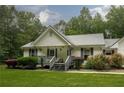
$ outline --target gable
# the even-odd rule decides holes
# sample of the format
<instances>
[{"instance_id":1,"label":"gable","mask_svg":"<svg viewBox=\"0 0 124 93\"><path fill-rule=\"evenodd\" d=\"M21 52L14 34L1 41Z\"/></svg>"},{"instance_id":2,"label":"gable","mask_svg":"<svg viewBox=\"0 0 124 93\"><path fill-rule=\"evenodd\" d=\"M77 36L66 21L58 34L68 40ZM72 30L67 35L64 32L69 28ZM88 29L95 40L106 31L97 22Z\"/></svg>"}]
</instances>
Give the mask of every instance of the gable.
<instances>
[{"instance_id":1,"label":"gable","mask_svg":"<svg viewBox=\"0 0 124 93\"><path fill-rule=\"evenodd\" d=\"M116 47L112 45L114 44L120 39L105 39L105 47L112 47L110 46Z\"/></svg>"},{"instance_id":2,"label":"gable","mask_svg":"<svg viewBox=\"0 0 124 93\"><path fill-rule=\"evenodd\" d=\"M123 49L124 47L124 38L122 38L118 43L119 48Z\"/></svg>"},{"instance_id":3,"label":"gable","mask_svg":"<svg viewBox=\"0 0 124 93\"><path fill-rule=\"evenodd\" d=\"M42 36L38 38L40 39L38 40L34 43L34 46L65 46L69 44L63 40L58 34L53 31L51 30L53 29L49 29L45 32L44 32Z\"/></svg>"},{"instance_id":4,"label":"gable","mask_svg":"<svg viewBox=\"0 0 124 93\"><path fill-rule=\"evenodd\" d=\"M111 46L111 48L120 48L124 46L124 37L120 39Z\"/></svg>"}]
</instances>

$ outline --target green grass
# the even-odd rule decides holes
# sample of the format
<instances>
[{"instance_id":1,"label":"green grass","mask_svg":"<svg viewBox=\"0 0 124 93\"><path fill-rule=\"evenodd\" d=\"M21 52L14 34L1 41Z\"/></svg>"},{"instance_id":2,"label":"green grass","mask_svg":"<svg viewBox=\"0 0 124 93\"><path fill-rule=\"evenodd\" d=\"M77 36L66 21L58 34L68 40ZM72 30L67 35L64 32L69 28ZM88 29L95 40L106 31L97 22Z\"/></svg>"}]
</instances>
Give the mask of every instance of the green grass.
<instances>
[{"instance_id":1,"label":"green grass","mask_svg":"<svg viewBox=\"0 0 124 93\"><path fill-rule=\"evenodd\" d=\"M106 87L111 86L111 87L118 86L123 86L124 88L124 75L119 75L101 74L93 74L75 73L69 73L53 71L50 72L46 71L26 70L8 69L4 67L6 66L0 66L0 86L5 87L13 87L11 86L18 87L37 87L82 87L80 86L89 87L102 87L102 86Z\"/></svg>"}]
</instances>

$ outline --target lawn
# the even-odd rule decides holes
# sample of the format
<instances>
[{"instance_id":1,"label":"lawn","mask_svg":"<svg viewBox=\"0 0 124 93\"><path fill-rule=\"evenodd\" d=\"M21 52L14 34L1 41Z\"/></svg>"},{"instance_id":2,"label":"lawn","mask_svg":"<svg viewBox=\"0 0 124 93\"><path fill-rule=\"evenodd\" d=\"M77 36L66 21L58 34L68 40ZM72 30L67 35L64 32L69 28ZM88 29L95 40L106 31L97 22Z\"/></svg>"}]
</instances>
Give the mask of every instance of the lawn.
<instances>
[{"instance_id":1,"label":"lawn","mask_svg":"<svg viewBox=\"0 0 124 93\"><path fill-rule=\"evenodd\" d=\"M113 87L116 86L120 86L124 87L124 75L119 75L101 74L93 74L75 73L69 73L53 71L46 71L40 70L42 71L32 70L26 70L8 69L4 67L6 66L0 66L0 86L5 87L37 87L98 87L96 86L100 87L104 86L105 87L109 86Z\"/></svg>"}]
</instances>

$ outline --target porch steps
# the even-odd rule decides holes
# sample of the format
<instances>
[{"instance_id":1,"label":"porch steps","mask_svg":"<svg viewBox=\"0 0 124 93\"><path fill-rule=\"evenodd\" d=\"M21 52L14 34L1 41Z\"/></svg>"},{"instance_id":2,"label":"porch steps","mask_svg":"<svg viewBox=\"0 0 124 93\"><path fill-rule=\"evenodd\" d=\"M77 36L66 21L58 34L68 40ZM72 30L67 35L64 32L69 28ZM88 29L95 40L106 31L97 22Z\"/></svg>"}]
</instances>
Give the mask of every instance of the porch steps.
<instances>
[{"instance_id":1,"label":"porch steps","mask_svg":"<svg viewBox=\"0 0 124 93\"><path fill-rule=\"evenodd\" d=\"M68 56L65 61L64 63L63 59L59 58L57 58L54 56L52 57L45 57L44 56L43 61L42 65L41 63L42 67L47 67L51 70L62 70L60 71L64 70L68 70L70 67L72 63L71 56Z\"/></svg>"},{"instance_id":2,"label":"porch steps","mask_svg":"<svg viewBox=\"0 0 124 93\"><path fill-rule=\"evenodd\" d=\"M68 70L71 65L72 62L71 57L72 56L68 56L65 62L62 62L64 61L60 59L56 59L53 66L51 70L60 70L58 71L62 70L60 71L64 70Z\"/></svg>"},{"instance_id":3,"label":"porch steps","mask_svg":"<svg viewBox=\"0 0 124 93\"><path fill-rule=\"evenodd\" d=\"M55 63L52 70L56 70L61 71L65 70L65 63Z\"/></svg>"}]
</instances>

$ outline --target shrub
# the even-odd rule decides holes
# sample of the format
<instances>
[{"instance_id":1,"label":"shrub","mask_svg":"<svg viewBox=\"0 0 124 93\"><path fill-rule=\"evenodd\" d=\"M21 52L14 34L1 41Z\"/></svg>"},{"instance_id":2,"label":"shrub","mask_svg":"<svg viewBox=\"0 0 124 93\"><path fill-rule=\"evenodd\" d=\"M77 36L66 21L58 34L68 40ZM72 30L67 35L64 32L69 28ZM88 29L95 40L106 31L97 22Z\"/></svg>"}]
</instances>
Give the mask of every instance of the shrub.
<instances>
[{"instance_id":1,"label":"shrub","mask_svg":"<svg viewBox=\"0 0 124 93\"><path fill-rule=\"evenodd\" d=\"M82 64L84 60L82 59L74 59L73 61L76 69L80 69L82 66Z\"/></svg>"},{"instance_id":2,"label":"shrub","mask_svg":"<svg viewBox=\"0 0 124 93\"><path fill-rule=\"evenodd\" d=\"M17 59L18 63L19 66L23 66L23 68L30 68L31 69L36 68L36 67L38 61L37 57L22 57Z\"/></svg>"},{"instance_id":3,"label":"shrub","mask_svg":"<svg viewBox=\"0 0 124 93\"><path fill-rule=\"evenodd\" d=\"M85 68L90 69L103 70L105 70L110 69L109 60L108 62L108 57L107 57L104 55L96 55L92 57L89 57L87 60L87 64L86 62Z\"/></svg>"},{"instance_id":4,"label":"shrub","mask_svg":"<svg viewBox=\"0 0 124 93\"><path fill-rule=\"evenodd\" d=\"M117 53L118 54L113 54L111 57L110 63L111 61L111 67L116 68L121 68L123 64L123 56L122 55Z\"/></svg>"},{"instance_id":5,"label":"shrub","mask_svg":"<svg viewBox=\"0 0 124 93\"><path fill-rule=\"evenodd\" d=\"M93 60L94 62L93 57L88 57L87 61L85 65L85 68L88 69L94 69L94 64Z\"/></svg>"}]
</instances>

